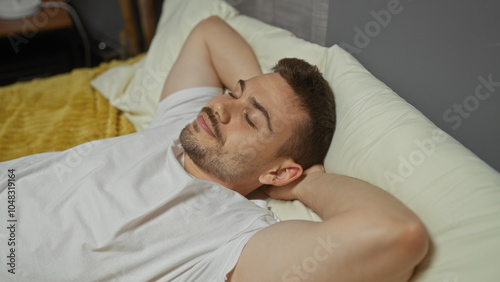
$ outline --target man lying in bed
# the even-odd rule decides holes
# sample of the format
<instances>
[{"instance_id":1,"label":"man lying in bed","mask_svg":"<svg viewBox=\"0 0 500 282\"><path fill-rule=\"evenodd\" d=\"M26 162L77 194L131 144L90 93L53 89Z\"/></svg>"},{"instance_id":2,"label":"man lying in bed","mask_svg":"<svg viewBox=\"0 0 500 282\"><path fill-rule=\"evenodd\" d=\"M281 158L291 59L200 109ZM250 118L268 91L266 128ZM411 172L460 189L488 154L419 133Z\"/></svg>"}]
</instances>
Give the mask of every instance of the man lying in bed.
<instances>
[{"instance_id":1,"label":"man lying in bed","mask_svg":"<svg viewBox=\"0 0 500 282\"><path fill-rule=\"evenodd\" d=\"M1 228L1 281L93 281L98 280L225 281L268 281L406 281L427 250L427 235L422 223L409 209L388 194L370 184L343 176L325 173L321 165L331 140L335 124L331 91L316 69L300 60L289 59L278 62L274 73L262 75L252 50L238 34L218 18L209 18L198 25L190 35L166 81L156 116L150 128L139 133L87 143L63 152L42 154L1 163L1 220L8 228ZM300 199L323 217L324 222L292 221L279 222L258 200L244 198L261 185L271 197L288 200ZM233 91L220 96L223 86Z\"/></svg>"}]
</instances>

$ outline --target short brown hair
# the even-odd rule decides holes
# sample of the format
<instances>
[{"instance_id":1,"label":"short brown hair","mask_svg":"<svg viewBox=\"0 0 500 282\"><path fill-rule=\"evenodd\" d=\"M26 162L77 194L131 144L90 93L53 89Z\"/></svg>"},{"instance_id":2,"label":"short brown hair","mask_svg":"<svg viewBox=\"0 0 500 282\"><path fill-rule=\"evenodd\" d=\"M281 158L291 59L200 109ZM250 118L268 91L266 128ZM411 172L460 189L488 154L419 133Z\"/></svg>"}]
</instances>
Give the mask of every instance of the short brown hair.
<instances>
[{"instance_id":1,"label":"short brown hair","mask_svg":"<svg viewBox=\"0 0 500 282\"><path fill-rule=\"evenodd\" d=\"M334 95L328 83L324 78L316 66L315 67L303 60L294 58L286 58L280 60L272 69L273 72L278 73L286 80L299 100L300 105L305 111L310 119L299 124L292 135L282 146L278 151L277 157L290 157L297 163L301 165L304 170L314 165L323 163L331 143L336 124L336 119Z\"/></svg>"}]
</instances>

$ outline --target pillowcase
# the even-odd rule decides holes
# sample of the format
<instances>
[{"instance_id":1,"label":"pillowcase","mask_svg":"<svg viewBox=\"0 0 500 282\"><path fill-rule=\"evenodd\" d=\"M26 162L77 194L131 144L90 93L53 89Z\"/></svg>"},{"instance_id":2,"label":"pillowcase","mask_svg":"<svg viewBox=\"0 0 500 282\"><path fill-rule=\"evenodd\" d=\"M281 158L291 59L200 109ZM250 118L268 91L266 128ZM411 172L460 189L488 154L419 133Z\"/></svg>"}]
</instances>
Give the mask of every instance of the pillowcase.
<instances>
[{"instance_id":1,"label":"pillowcase","mask_svg":"<svg viewBox=\"0 0 500 282\"><path fill-rule=\"evenodd\" d=\"M326 54L327 48L298 38L289 31L264 23L256 19L243 15L239 15L228 19L225 21L238 32L248 43L252 48L260 64L263 73L267 73L281 58L293 57L303 59L311 64L316 65L321 72L324 72L325 68Z\"/></svg>"},{"instance_id":2,"label":"pillowcase","mask_svg":"<svg viewBox=\"0 0 500 282\"><path fill-rule=\"evenodd\" d=\"M325 169L330 172L351 176L371 183L387 191L403 202L419 216L426 226L432 241L431 252L418 269L412 281L497 281L500 274L498 264L500 257L500 174L490 167L458 142L437 127L421 113L377 79L347 52L337 46L332 46L327 53L325 77L329 82L335 95L337 109L337 128L325 162Z\"/></svg>"}]
</instances>

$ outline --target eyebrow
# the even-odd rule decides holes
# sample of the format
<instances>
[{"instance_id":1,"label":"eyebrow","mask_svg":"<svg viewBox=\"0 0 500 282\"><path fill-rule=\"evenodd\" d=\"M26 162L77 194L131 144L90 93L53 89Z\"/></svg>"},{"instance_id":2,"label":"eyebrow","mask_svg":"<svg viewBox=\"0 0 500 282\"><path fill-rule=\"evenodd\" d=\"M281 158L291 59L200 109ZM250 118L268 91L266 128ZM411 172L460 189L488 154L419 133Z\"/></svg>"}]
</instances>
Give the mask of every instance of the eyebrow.
<instances>
[{"instance_id":1,"label":"eyebrow","mask_svg":"<svg viewBox=\"0 0 500 282\"><path fill-rule=\"evenodd\" d=\"M274 134L274 132L272 129L270 121L270 117L268 111L254 98L256 97L250 97L249 99L253 107L262 113L264 116L265 117L267 126L270 131L270 132ZM238 82L239 85L242 92L243 94L245 87L245 81L240 79Z\"/></svg>"}]
</instances>

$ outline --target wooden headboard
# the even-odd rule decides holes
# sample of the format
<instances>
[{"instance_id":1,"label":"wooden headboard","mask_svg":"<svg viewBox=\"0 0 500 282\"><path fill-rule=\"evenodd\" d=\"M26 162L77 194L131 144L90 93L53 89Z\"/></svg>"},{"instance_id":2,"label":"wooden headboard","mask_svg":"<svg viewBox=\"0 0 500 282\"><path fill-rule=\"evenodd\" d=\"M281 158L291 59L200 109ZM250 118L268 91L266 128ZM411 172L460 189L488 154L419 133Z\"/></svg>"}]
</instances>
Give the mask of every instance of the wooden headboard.
<instances>
[{"instance_id":1,"label":"wooden headboard","mask_svg":"<svg viewBox=\"0 0 500 282\"><path fill-rule=\"evenodd\" d=\"M161 6L164 0L119 0L120 4L124 23L124 28L121 35L120 35L123 46L125 46L126 51L129 56L133 56L148 50L155 32L156 26L160 16Z\"/></svg>"}]
</instances>

